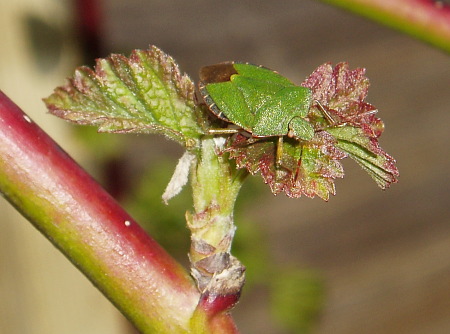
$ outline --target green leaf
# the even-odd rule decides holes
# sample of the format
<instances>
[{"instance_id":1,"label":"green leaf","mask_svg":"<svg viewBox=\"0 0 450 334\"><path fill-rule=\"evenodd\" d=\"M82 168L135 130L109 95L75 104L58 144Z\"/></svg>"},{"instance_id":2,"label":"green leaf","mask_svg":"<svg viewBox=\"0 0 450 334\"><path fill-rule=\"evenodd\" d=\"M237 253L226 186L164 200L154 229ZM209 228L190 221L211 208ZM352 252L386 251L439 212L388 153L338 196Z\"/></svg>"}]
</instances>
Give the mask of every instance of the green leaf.
<instances>
[{"instance_id":1,"label":"green leaf","mask_svg":"<svg viewBox=\"0 0 450 334\"><path fill-rule=\"evenodd\" d=\"M333 128L326 131L332 134L338 140L336 146L347 153L354 160L371 176L382 189L388 188L391 183L397 182L398 171L395 165L395 160L380 148L377 141L366 137L362 129L350 127L343 127L341 128Z\"/></svg>"},{"instance_id":2,"label":"green leaf","mask_svg":"<svg viewBox=\"0 0 450 334\"><path fill-rule=\"evenodd\" d=\"M179 142L189 148L196 145L197 141L204 132L198 122L201 111L196 105L194 99L195 88L187 74L181 75L175 60L153 45L149 50L134 50L129 58L122 55L114 54L105 59L98 59L94 70L87 67L80 67L64 86L56 88L53 94L44 100L50 112L55 115L75 123L98 126L99 132L129 133L159 133Z\"/></svg>"}]
</instances>

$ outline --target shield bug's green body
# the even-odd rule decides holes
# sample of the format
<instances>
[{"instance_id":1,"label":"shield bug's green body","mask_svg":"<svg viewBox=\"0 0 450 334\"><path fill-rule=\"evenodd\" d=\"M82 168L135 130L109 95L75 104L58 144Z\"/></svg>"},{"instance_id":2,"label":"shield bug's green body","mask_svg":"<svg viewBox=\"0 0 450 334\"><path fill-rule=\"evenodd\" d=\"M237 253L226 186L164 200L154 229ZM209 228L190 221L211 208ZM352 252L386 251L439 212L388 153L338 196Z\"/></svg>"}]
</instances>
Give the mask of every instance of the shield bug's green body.
<instances>
[{"instance_id":1,"label":"shield bug's green body","mask_svg":"<svg viewBox=\"0 0 450 334\"><path fill-rule=\"evenodd\" d=\"M200 71L200 79L199 90L208 108L219 118L236 125L249 133L254 137L279 137L279 141L282 142L282 136L286 135L293 138L304 140L310 140L314 135L314 128L306 119L312 100L311 90L305 87L297 86L287 79L276 72L260 66L244 63L225 62L220 64L203 67ZM226 131L211 131L211 133L226 133ZM281 159L281 152L277 152L277 157Z\"/></svg>"}]
</instances>

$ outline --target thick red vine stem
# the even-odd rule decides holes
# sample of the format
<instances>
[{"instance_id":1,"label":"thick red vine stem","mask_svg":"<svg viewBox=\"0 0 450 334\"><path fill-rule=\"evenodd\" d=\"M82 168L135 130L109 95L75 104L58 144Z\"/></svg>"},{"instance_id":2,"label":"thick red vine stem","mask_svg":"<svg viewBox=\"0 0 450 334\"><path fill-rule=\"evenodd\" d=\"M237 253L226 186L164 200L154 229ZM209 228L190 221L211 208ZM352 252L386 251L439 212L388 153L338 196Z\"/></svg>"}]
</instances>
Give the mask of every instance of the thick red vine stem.
<instances>
[{"instance_id":1,"label":"thick red vine stem","mask_svg":"<svg viewBox=\"0 0 450 334\"><path fill-rule=\"evenodd\" d=\"M139 226L113 199L46 134L5 95L0 90L0 192L58 248L101 290L142 333L190 333L190 319L198 303L200 295L187 272L151 238ZM205 333L236 333L234 323L228 315L224 314L216 319L215 323L221 323L220 330L213 329L216 325L205 322Z\"/></svg>"},{"instance_id":2,"label":"thick red vine stem","mask_svg":"<svg viewBox=\"0 0 450 334\"><path fill-rule=\"evenodd\" d=\"M411 35L437 47L447 52L450 52L450 6L447 1L443 0L321 0L321 1L341 7Z\"/></svg>"}]
</instances>

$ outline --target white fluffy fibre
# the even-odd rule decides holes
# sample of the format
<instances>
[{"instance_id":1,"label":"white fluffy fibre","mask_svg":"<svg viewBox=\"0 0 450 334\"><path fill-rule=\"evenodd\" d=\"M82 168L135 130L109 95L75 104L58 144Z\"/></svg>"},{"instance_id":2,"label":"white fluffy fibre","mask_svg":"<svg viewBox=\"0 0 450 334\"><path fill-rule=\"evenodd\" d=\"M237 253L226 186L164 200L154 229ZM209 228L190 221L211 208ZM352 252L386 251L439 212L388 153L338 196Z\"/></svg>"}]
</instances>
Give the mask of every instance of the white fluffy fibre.
<instances>
[{"instance_id":1,"label":"white fluffy fibre","mask_svg":"<svg viewBox=\"0 0 450 334\"><path fill-rule=\"evenodd\" d=\"M187 183L189 174L189 170L192 162L195 160L196 156L190 152L186 151L180 159L176 167L173 175L162 196L163 201L167 205L169 200L174 197L181 192L183 186Z\"/></svg>"}]
</instances>

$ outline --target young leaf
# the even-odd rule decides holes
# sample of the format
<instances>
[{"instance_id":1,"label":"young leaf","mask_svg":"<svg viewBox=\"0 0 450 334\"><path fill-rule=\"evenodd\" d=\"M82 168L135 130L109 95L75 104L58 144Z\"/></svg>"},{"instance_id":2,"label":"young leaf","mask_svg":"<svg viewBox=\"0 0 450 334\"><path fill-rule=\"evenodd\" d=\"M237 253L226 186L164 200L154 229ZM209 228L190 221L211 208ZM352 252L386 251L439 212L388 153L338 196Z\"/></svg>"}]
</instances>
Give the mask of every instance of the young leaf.
<instances>
[{"instance_id":1,"label":"young leaf","mask_svg":"<svg viewBox=\"0 0 450 334\"><path fill-rule=\"evenodd\" d=\"M283 143L283 155L281 164L283 169L276 165L277 139L263 140L250 144L245 136L239 135L229 141L228 149L230 157L236 159L237 167L246 168L253 174L260 172L265 183L269 185L274 194L285 192L287 196L295 198L305 195L312 198L316 195L325 200L329 199L330 193L335 195L334 179L344 177L343 168L339 161L347 155L334 146L336 140L325 131L317 132L311 141L305 142L300 142L293 139L286 139Z\"/></svg>"},{"instance_id":2,"label":"young leaf","mask_svg":"<svg viewBox=\"0 0 450 334\"><path fill-rule=\"evenodd\" d=\"M326 131L330 132L337 140L336 146L347 153L354 160L371 176L382 189L388 188L391 183L397 182L398 170L395 165L395 160L388 154L380 148L377 141L367 137L363 130L348 126L338 128L333 128Z\"/></svg>"},{"instance_id":3,"label":"young leaf","mask_svg":"<svg viewBox=\"0 0 450 334\"><path fill-rule=\"evenodd\" d=\"M384 128L382 121L375 116L376 108L365 101L370 81L364 75L365 69L349 70L347 63L339 63L333 68L329 62L319 67L302 85L311 89L314 102L308 113L308 119L315 129L314 138L306 141L284 137L281 161L277 163L276 155L278 142L276 138L259 139L239 134L229 139L227 149L230 153L230 157L235 159L238 167L247 169L252 174L259 172L274 194L285 192L288 197L299 197L303 195L310 197L318 196L327 201L330 194L335 194L334 179L343 177L344 173L340 160L349 156L362 166L382 189L397 181L398 171L395 165L395 160L380 148L377 140Z\"/></svg>"},{"instance_id":4,"label":"young leaf","mask_svg":"<svg viewBox=\"0 0 450 334\"><path fill-rule=\"evenodd\" d=\"M347 153L353 159L364 168L382 189L389 187L391 183L395 183L399 174L395 164L395 160L378 145L378 138L384 130L384 123L375 116L377 109L370 104L365 102L369 86L369 81L365 76L365 69L349 70L347 63L339 63L333 68L330 63L326 63L318 68L302 85L311 88L313 92L313 98L327 108L327 112L332 116L336 123L324 129L337 140L336 147Z\"/></svg>"},{"instance_id":5,"label":"young leaf","mask_svg":"<svg viewBox=\"0 0 450 334\"><path fill-rule=\"evenodd\" d=\"M192 147L203 133L198 121L199 108L197 108L194 99L194 86L187 74L181 75L175 60L153 45L149 50L134 50L129 58L122 55L114 54L105 59L98 59L94 70L87 67L81 67L76 70L74 76L63 86L56 88L53 94L44 100L50 112L69 121L77 123L98 126L99 132L130 133L160 133L179 142L187 147Z\"/></svg>"}]
</instances>

